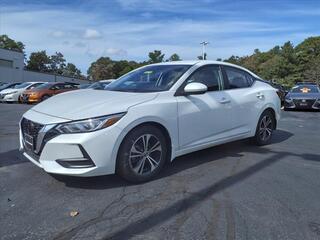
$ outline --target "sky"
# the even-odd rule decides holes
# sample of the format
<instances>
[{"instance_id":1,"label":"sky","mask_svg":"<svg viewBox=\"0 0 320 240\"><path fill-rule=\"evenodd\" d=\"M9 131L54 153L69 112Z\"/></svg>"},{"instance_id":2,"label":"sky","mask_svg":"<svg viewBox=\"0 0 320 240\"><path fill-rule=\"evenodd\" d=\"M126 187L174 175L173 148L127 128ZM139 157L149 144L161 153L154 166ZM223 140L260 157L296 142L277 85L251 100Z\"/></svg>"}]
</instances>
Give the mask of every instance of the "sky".
<instances>
[{"instance_id":1,"label":"sky","mask_svg":"<svg viewBox=\"0 0 320 240\"><path fill-rule=\"evenodd\" d=\"M225 59L233 55L242 56L252 54L256 47L262 51L268 50L276 45L281 45L290 40L295 46L308 37L320 35L320 0L194 0L76 0L72 1L32 0L27 1L17 0L0 0L0 34L6 34L13 39L24 42L27 55L35 51L46 50L49 55L57 51L63 53L67 61L73 63L85 73L92 62L102 56L107 56L115 60L124 59L128 60L143 61L148 59L148 52L155 50L161 50L168 59L171 54L176 53L184 60L196 59L201 53L200 41L209 41L207 48L208 59L215 60L219 58Z\"/></svg>"}]
</instances>

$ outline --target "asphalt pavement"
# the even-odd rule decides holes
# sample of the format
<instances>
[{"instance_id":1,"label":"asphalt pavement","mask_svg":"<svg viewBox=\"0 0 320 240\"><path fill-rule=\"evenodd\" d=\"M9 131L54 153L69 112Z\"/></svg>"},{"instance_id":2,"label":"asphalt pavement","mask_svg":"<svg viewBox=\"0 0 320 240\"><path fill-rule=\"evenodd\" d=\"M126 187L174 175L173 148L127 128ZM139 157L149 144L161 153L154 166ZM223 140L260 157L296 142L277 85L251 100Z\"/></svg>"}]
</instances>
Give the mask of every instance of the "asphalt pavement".
<instances>
[{"instance_id":1,"label":"asphalt pavement","mask_svg":"<svg viewBox=\"0 0 320 240\"><path fill-rule=\"evenodd\" d=\"M137 185L130 184L115 175L89 178L81 178L49 175L19 155L18 148L18 121L30 105L0 104L0 239L220 239L279 239L283 240L320 239L320 112L283 112L271 145L260 147L253 145L247 140L239 141L197 152L180 157L166 167L157 179L150 182Z\"/></svg>"}]
</instances>

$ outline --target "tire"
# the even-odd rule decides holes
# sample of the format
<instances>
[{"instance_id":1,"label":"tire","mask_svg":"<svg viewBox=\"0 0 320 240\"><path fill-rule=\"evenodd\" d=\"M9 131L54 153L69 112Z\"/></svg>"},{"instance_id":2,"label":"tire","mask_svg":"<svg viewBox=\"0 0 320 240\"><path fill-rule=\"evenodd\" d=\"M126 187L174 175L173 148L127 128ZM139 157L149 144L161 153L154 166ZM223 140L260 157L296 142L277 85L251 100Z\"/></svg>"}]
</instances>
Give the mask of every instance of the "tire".
<instances>
[{"instance_id":1,"label":"tire","mask_svg":"<svg viewBox=\"0 0 320 240\"><path fill-rule=\"evenodd\" d=\"M49 95L45 95L41 97L41 102L44 101L50 97Z\"/></svg>"},{"instance_id":2,"label":"tire","mask_svg":"<svg viewBox=\"0 0 320 240\"><path fill-rule=\"evenodd\" d=\"M256 132L254 138L253 138L256 144L260 146L269 144L271 142L273 131L275 128L276 124L274 115L270 112L272 111L265 110L260 117L256 128Z\"/></svg>"},{"instance_id":3,"label":"tire","mask_svg":"<svg viewBox=\"0 0 320 240\"><path fill-rule=\"evenodd\" d=\"M159 128L155 127L156 126L145 125L132 130L125 138L121 144L118 154L117 159L117 168L116 172L122 177L128 181L136 183L149 181L153 178L160 172L168 157L168 148L166 143L166 139L164 135ZM147 151L144 146L144 142L148 143L147 144Z\"/></svg>"}]
</instances>

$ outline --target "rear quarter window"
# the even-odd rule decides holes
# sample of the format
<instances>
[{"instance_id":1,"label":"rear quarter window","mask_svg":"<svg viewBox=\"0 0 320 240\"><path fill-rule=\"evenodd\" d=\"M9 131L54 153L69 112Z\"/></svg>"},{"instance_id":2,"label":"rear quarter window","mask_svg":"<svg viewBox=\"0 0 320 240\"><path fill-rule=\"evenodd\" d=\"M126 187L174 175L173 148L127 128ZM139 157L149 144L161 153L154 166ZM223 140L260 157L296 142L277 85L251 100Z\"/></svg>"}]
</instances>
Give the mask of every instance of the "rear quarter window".
<instances>
[{"instance_id":1,"label":"rear quarter window","mask_svg":"<svg viewBox=\"0 0 320 240\"><path fill-rule=\"evenodd\" d=\"M254 82L254 78L248 73L247 72L240 69L234 68L236 67L223 66L227 78L228 86L229 84L229 89L233 89L246 88L252 86L253 82Z\"/></svg>"}]
</instances>

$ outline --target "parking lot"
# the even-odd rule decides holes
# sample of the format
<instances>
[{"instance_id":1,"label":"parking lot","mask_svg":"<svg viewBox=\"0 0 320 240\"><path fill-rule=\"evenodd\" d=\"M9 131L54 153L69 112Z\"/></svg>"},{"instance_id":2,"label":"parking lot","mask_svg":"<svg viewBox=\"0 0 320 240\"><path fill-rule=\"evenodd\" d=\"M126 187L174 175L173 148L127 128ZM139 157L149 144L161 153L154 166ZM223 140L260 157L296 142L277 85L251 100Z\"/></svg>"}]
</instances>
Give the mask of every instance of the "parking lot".
<instances>
[{"instance_id":1,"label":"parking lot","mask_svg":"<svg viewBox=\"0 0 320 240\"><path fill-rule=\"evenodd\" d=\"M320 239L320 151L320 112L282 112L282 119L274 135L272 144L264 147L253 146L248 140L231 143L190 154L176 159L172 164L168 165L156 180L138 185L129 184L116 176L108 176L89 178L62 177L49 175L19 155L18 146L18 122L22 114L31 107L27 105L0 104L0 239L184 239ZM75 216L70 216L71 212L76 212Z\"/></svg>"}]
</instances>

